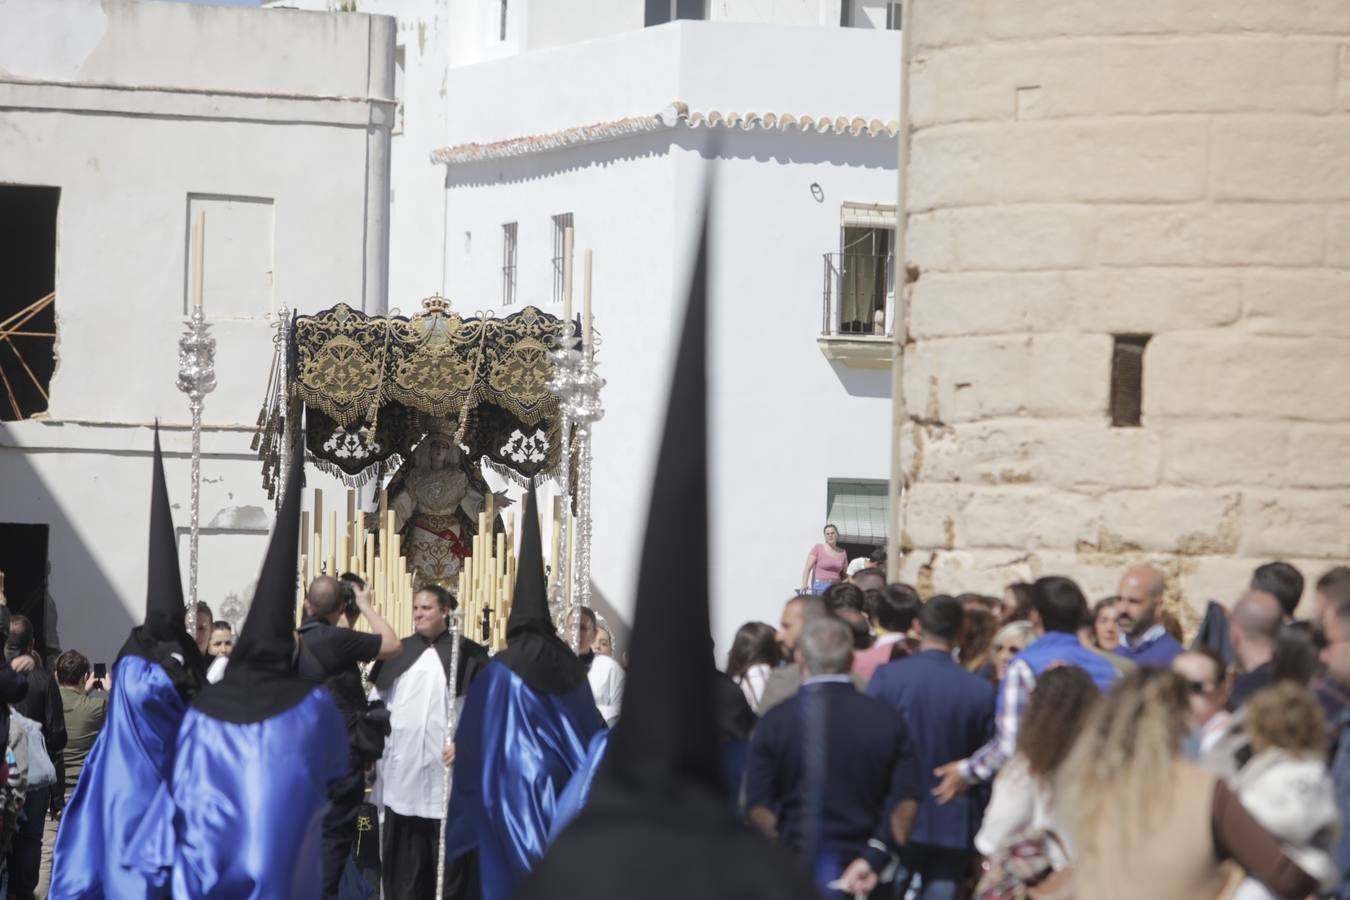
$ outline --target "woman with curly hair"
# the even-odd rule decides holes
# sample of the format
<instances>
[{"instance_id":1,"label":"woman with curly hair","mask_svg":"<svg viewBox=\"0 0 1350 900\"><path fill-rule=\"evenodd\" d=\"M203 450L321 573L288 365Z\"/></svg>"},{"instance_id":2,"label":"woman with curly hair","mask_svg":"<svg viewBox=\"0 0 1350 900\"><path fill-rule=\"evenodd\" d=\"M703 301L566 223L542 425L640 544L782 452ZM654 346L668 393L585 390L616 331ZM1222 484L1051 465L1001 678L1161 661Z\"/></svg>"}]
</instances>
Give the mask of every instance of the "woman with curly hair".
<instances>
[{"instance_id":1,"label":"woman with curly hair","mask_svg":"<svg viewBox=\"0 0 1350 900\"><path fill-rule=\"evenodd\" d=\"M1101 694L1090 676L1082 669L1072 666L1063 666L1046 671L1034 688L1018 734L1017 752L994 780L992 796L974 844L981 854L989 856L1008 844L1015 835L1028 829L1055 830L1051 809L1051 787L1055 774L1071 750L1075 736L1080 732L1088 715L1100 701Z\"/></svg>"},{"instance_id":2,"label":"woman with curly hair","mask_svg":"<svg viewBox=\"0 0 1350 900\"><path fill-rule=\"evenodd\" d=\"M1279 898L1303 898L1317 889L1318 881L1297 865L1224 783L1183 758L1180 745L1191 727L1186 681L1169 670L1141 668L1126 675L1091 716L1055 780L1053 814L1071 850L1074 896L1082 900L1135 900L1200 900L1218 897L1228 889L1229 870L1224 863L1230 859Z\"/></svg>"}]
</instances>

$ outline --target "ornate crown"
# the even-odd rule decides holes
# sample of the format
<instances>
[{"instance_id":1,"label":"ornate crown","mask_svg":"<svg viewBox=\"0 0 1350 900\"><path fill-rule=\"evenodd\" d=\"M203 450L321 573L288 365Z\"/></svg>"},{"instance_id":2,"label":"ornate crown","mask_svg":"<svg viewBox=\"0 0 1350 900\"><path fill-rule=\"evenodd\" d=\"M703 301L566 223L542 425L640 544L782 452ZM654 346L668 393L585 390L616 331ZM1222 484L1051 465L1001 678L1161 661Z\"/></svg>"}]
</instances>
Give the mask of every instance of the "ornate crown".
<instances>
[{"instance_id":1,"label":"ornate crown","mask_svg":"<svg viewBox=\"0 0 1350 900\"><path fill-rule=\"evenodd\" d=\"M438 293L422 300L422 306L425 313L438 314L444 315L450 311L450 302Z\"/></svg>"}]
</instances>

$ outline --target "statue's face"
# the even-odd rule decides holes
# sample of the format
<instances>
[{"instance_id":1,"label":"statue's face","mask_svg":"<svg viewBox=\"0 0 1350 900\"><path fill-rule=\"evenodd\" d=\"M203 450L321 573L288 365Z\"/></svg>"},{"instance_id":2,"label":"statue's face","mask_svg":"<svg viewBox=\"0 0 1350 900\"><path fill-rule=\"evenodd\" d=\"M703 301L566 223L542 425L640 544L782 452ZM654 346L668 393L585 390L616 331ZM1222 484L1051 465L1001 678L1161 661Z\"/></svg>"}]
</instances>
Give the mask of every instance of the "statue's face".
<instances>
[{"instance_id":1,"label":"statue's face","mask_svg":"<svg viewBox=\"0 0 1350 900\"><path fill-rule=\"evenodd\" d=\"M453 446L449 440L437 437L430 438L428 457L428 461L432 469L439 469L444 468L452 462Z\"/></svg>"}]
</instances>

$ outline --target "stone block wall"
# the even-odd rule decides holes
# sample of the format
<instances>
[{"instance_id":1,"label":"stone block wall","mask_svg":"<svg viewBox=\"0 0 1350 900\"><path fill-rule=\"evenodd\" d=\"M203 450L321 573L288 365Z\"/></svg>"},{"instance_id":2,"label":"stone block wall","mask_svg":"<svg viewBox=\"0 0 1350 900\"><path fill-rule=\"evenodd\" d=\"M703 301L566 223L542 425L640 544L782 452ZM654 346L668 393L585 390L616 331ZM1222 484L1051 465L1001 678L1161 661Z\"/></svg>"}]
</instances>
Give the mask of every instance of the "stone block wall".
<instances>
[{"instance_id":1,"label":"stone block wall","mask_svg":"<svg viewBox=\"0 0 1350 900\"><path fill-rule=\"evenodd\" d=\"M1298 565L1309 580L1350 556L1350 4L1343 0L1141 0L1125 4L1085 0L916 0L906 12L911 28L907 263L911 271L904 387L911 421L900 451L909 486L902 533L903 573L928 590L996 590L1007 581L1055 572L1076 576L1093 597L1113 593L1121 570L1132 561L1152 560L1170 574L1169 597L1189 622L1210 597L1231 603L1258 563L1281 557ZM1141 427L1113 427L1108 410L1114 335L1152 335L1144 352Z\"/></svg>"}]
</instances>

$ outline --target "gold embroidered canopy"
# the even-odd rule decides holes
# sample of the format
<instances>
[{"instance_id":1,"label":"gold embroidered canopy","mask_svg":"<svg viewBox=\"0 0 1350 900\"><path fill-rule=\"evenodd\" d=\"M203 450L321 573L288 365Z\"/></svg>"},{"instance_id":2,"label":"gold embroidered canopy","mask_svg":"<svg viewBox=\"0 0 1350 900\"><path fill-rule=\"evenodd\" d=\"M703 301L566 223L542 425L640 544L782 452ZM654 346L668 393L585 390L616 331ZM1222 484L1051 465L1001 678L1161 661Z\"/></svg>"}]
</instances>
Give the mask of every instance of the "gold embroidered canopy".
<instances>
[{"instance_id":1,"label":"gold embroidered canopy","mask_svg":"<svg viewBox=\"0 0 1350 900\"><path fill-rule=\"evenodd\" d=\"M564 322L531 306L505 317L465 318L451 311L443 298L424 300L425 312L414 316L369 316L342 303L315 315L297 316L290 334L286 381L291 399L306 407L306 443L313 456L352 483L364 482L375 464L407 455L435 420L449 420L470 459L485 458L496 468L528 478L556 466L558 458L558 402L547 387L554 370L549 354L559 346Z\"/></svg>"}]
</instances>

